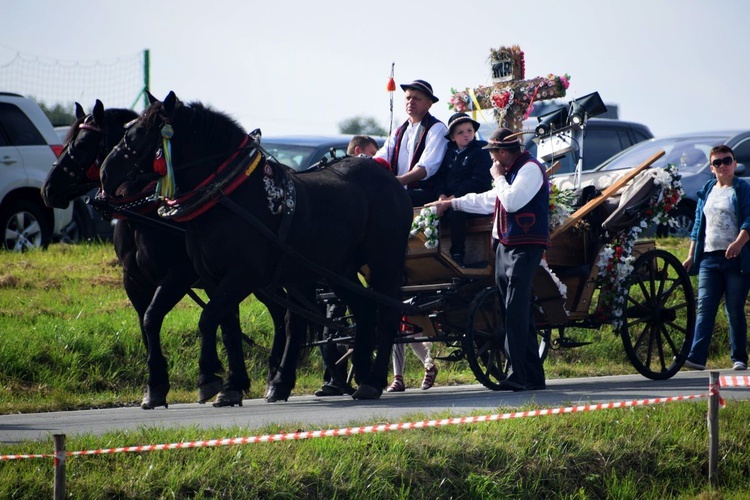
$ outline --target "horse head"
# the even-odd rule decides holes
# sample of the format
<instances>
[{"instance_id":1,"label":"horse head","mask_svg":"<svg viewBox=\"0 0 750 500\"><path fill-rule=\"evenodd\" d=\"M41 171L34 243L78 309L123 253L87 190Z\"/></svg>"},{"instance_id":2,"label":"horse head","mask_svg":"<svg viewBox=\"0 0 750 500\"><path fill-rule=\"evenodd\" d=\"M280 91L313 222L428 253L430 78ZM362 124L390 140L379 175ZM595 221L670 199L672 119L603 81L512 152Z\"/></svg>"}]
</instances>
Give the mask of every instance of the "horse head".
<instances>
[{"instance_id":1,"label":"horse head","mask_svg":"<svg viewBox=\"0 0 750 500\"><path fill-rule=\"evenodd\" d=\"M182 103L171 90L164 101L155 100L139 117L130 124L121 140L104 160L100 171L103 189L110 202L119 203L125 199L145 195L156 179L164 178L170 171L179 190L188 192L212 172L224 157L237 150L237 146L247 134L233 119L198 102Z\"/></svg>"},{"instance_id":2,"label":"horse head","mask_svg":"<svg viewBox=\"0 0 750 500\"><path fill-rule=\"evenodd\" d=\"M91 114L86 114L80 104L76 103L76 119L69 130L62 153L53 165L42 188L42 196L46 204L51 207L65 208L73 199L86 193L100 184L99 175L99 166L107 154L122 137L126 125L138 115L131 110L115 108L105 110L101 101L97 99Z\"/></svg>"}]
</instances>

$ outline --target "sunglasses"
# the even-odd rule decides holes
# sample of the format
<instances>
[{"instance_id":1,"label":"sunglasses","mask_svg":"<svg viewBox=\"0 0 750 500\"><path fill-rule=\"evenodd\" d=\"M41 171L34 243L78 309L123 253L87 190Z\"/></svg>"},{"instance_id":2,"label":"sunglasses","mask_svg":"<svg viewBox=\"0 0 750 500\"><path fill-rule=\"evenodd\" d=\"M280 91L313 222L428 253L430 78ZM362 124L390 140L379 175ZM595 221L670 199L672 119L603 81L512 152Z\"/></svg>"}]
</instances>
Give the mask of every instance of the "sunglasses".
<instances>
[{"instance_id":1,"label":"sunglasses","mask_svg":"<svg viewBox=\"0 0 750 500\"><path fill-rule=\"evenodd\" d=\"M733 161L734 161L732 157L725 157L721 159L716 159L711 162L711 164L715 167L719 167L723 165L727 166L731 165Z\"/></svg>"}]
</instances>

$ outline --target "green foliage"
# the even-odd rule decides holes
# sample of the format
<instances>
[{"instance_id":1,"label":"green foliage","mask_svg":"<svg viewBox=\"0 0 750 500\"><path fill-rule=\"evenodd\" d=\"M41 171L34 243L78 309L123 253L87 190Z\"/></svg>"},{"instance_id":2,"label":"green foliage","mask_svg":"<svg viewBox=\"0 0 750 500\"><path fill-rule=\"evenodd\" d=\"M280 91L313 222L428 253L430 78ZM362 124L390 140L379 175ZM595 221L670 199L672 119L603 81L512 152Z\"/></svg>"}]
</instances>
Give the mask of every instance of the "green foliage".
<instances>
[{"instance_id":1,"label":"green foliage","mask_svg":"<svg viewBox=\"0 0 750 500\"><path fill-rule=\"evenodd\" d=\"M339 123L338 125L340 133L345 134L380 136L385 136L388 134L387 130L380 126L374 118L370 117L357 116L355 117L346 119Z\"/></svg>"},{"instance_id":2,"label":"green foliage","mask_svg":"<svg viewBox=\"0 0 750 500\"><path fill-rule=\"evenodd\" d=\"M53 125L54 126L60 126L71 125L75 120L75 107L73 103L69 103L66 105L56 103L50 107L43 102L39 102L38 104Z\"/></svg>"}]
</instances>

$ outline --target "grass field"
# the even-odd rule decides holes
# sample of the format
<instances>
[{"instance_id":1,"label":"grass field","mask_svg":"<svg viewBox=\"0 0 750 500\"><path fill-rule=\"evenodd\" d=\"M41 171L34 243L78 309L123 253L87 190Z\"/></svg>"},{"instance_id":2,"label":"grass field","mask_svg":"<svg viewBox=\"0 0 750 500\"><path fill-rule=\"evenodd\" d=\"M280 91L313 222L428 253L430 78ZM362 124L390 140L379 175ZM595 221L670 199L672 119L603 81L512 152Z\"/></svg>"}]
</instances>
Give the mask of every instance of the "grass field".
<instances>
[{"instance_id":1,"label":"grass field","mask_svg":"<svg viewBox=\"0 0 750 500\"><path fill-rule=\"evenodd\" d=\"M67 479L70 498L664 498L750 498L750 425L750 403L733 403L721 411L720 477L716 486L707 485L706 402L702 402L510 421L375 435L294 442L69 458ZM0 413L137 405L146 379L145 356L135 315L121 287L121 271L110 245L95 244L78 246L52 245L49 250L22 254L0 253ZM186 298L168 317L161 337L169 360L172 389L169 402L194 402L196 394L199 307ZM568 332L593 344L578 349L552 352L545 365L549 378L634 373L618 339L607 327L596 331ZM295 431L290 427L152 430L68 439L68 451ZM52 461L38 459L0 463L0 498L36 498L52 496ZM249 298L242 306L242 329L261 346L270 346L271 324L264 306ZM311 353L301 367L295 394L309 394L320 385L323 368L318 353ZM251 397L260 397L264 389L266 350L262 347L248 351L246 358L253 382ZM476 383L467 363L441 363L438 385ZM712 368L729 367L725 319L721 314L708 365ZM51 452L51 441L0 447L0 454ZM417 386L423 373L414 356L407 353L407 385ZM682 259L687 247L681 240L663 240L658 243ZM415 415L407 420L421 420L427 416Z\"/></svg>"}]
</instances>

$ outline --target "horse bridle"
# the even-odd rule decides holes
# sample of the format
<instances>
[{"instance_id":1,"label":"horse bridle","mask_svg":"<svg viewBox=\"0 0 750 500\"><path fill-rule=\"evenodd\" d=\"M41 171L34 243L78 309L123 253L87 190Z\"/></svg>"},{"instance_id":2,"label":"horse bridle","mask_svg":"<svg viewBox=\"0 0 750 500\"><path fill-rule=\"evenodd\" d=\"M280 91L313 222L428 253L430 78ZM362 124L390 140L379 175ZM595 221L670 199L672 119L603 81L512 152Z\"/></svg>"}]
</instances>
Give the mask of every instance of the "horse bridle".
<instances>
[{"instance_id":1,"label":"horse bridle","mask_svg":"<svg viewBox=\"0 0 750 500\"><path fill-rule=\"evenodd\" d=\"M103 136L103 131L98 127L89 122L93 119L93 115L87 115L84 119L78 126L76 131L72 138L67 143L63 151L60 156L66 153L66 157L72 161L76 168L74 169L70 168L66 165L62 165L62 171L72 178L82 174L90 181L95 182L99 182L99 168L101 161L101 139ZM99 140L100 147L97 149L97 153L92 163L89 166L74 153L74 146L80 130L86 130L97 133L101 136ZM59 165L58 161L55 161L55 165Z\"/></svg>"}]
</instances>

